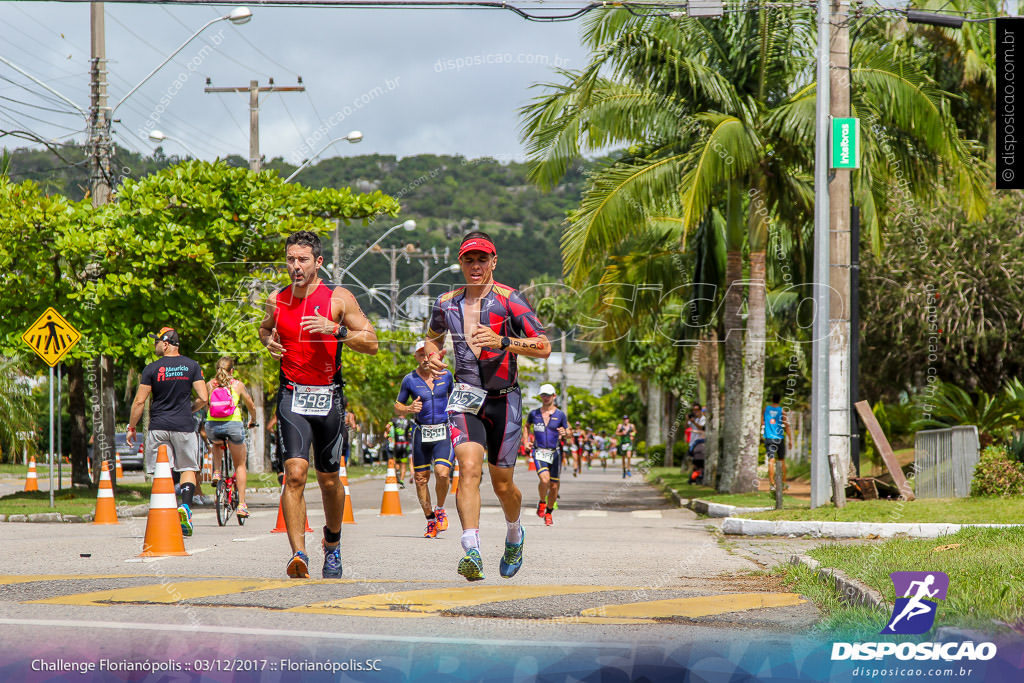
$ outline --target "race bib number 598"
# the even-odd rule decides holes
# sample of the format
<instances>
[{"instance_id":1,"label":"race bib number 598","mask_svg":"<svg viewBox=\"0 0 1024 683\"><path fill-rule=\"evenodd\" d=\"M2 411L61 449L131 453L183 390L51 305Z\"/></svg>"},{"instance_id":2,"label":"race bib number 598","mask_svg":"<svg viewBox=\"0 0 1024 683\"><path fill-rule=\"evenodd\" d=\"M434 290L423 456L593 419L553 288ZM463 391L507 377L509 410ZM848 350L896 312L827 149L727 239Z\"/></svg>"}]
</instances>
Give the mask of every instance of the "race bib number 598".
<instances>
[{"instance_id":1,"label":"race bib number 598","mask_svg":"<svg viewBox=\"0 0 1024 683\"><path fill-rule=\"evenodd\" d=\"M293 394L292 405L292 411L297 414L311 416L323 416L329 414L333 400L333 387L329 385L325 386L301 385L296 384Z\"/></svg>"}]
</instances>

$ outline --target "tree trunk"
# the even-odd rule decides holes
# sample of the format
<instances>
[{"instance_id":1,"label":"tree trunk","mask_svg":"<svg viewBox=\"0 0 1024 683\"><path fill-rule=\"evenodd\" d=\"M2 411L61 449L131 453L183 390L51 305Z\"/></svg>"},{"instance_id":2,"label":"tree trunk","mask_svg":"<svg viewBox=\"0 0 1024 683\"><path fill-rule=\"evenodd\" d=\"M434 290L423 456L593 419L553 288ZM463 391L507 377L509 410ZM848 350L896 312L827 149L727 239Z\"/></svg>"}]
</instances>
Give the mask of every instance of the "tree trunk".
<instances>
[{"instance_id":1,"label":"tree trunk","mask_svg":"<svg viewBox=\"0 0 1024 683\"><path fill-rule=\"evenodd\" d=\"M744 375L743 370L743 325L740 315L742 300L742 291L739 285L742 275L742 253L738 251L728 251L727 258L725 307L725 410L724 419L720 426L724 431L723 452L719 459L719 475L718 490L723 493L732 491L737 475L737 464L742 442L743 398Z\"/></svg>"},{"instance_id":2,"label":"tree trunk","mask_svg":"<svg viewBox=\"0 0 1024 683\"><path fill-rule=\"evenodd\" d=\"M677 396L673 393L669 391L666 408L666 412L663 416L667 415L670 426L666 432L665 443L665 449L664 467L674 467L674 445L676 441L678 431L680 426L676 415L679 401Z\"/></svg>"},{"instance_id":3,"label":"tree trunk","mask_svg":"<svg viewBox=\"0 0 1024 683\"><path fill-rule=\"evenodd\" d=\"M759 415L763 400L766 323L766 294L765 290L766 256L764 251L750 253L747 330L745 346L742 439L739 457L738 476L731 491L738 493L752 492L758 489L757 470L760 420Z\"/></svg>"},{"instance_id":4,"label":"tree trunk","mask_svg":"<svg viewBox=\"0 0 1024 683\"><path fill-rule=\"evenodd\" d=\"M707 339L702 341L701 358L705 380L706 392L707 423L706 430L704 481L705 485L714 486L716 473L718 469L719 449L719 424L720 420L719 399L720 395L718 383L719 379L719 353L716 329L711 329Z\"/></svg>"},{"instance_id":5,"label":"tree trunk","mask_svg":"<svg viewBox=\"0 0 1024 683\"><path fill-rule=\"evenodd\" d=\"M645 435L647 448L664 443L663 429L664 415L663 389L651 378L647 383L647 406L647 422Z\"/></svg>"},{"instance_id":6,"label":"tree trunk","mask_svg":"<svg viewBox=\"0 0 1024 683\"><path fill-rule=\"evenodd\" d=\"M85 375L83 364L81 360L76 360L66 366L68 373L69 412L71 423L70 442L72 486L89 486L91 482L88 465L88 422L86 414Z\"/></svg>"}]
</instances>

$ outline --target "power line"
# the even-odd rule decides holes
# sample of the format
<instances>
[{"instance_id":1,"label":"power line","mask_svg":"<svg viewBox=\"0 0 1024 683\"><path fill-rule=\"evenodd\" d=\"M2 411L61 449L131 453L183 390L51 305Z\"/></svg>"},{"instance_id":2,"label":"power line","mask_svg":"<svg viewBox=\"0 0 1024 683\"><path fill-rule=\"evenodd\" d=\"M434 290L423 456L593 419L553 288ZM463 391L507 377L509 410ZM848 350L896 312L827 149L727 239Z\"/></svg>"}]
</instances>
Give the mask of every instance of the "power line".
<instances>
[{"instance_id":1,"label":"power line","mask_svg":"<svg viewBox=\"0 0 1024 683\"><path fill-rule=\"evenodd\" d=\"M34 116L25 112L20 111L6 104L6 110L12 114L30 119L30 120L56 128L69 131L75 129L66 125L54 122ZM0 111L5 111L1 107Z\"/></svg>"},{"instance_id":2,"label":"power line","mask_svg":"<svg viewBox=\"0 0 1024 683\"><path fill-rule=\"evenodd\" d=\"M246 70L254 70L251 65L245 64L236 59L226 51L220 51L220 56L225 58ZM173 18L181 26L191 33L193 29L186 24L179 18L169 11L166 7L162 7L163 11ZM206 45L216 50L219 49L214 45L203 35L198 38L207 44ZM269 72L260 72L260 74L270 77Z\"/></svg>"},{"instance_id":3,"label":"power line","mask_svg":"<svg viewBox=\"0 0 1024 683\"><path fill-rule=\"evenodd\" d=\"M265 53L255 44L246 37L243 31L236 31L236 35L240 38L254 50L272 64L285 71L286 72L292 73L294 70L284 65Z\"/></svg>"},{"instance_id":4,"label":"power line","mask_svg":"<svg viewBox=\"0 0 1024 683\"><path fill-rule=\"evenodd\" d=\"M60 114L69 115L80 116L80 113L67 109L62 110L31 103L0 95L0 99L6 100L12 102L25 106L36 108Z\"/></svg>"},{"instance_id":5,"label":"power line","mask_svg":"<svg viewBox=\"0 0 1024 683\"><path fill-rule=\"evenodd\" d=\"M297 133L299 141L303 140L303 134L301 129L298 125L289 108L285 100L286 99L281 96L278 98L285 109L287 114L293 125ZM306 91L306 92L308 96L308 91Z\"/></svg>"}]
</instances>

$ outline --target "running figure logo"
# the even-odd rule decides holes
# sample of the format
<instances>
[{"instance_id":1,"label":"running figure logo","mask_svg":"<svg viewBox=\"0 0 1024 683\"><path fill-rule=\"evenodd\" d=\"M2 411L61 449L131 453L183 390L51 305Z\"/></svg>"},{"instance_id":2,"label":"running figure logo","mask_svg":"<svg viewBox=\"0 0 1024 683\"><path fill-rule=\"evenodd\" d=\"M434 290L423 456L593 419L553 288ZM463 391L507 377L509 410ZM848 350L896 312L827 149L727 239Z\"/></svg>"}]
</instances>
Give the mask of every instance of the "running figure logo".
<instances>
[{"instance_id":1,"label":"running figure logo","mask_svg":"<svg viewBox=\"0 0 1024 683\"><path fill-rule=\"evenodd\" d=\"M891 619L880 634L899 634L910 635L927 633L933 626L937 609L937 600L946 600L949 578L944 572L894 572L889 575L894 585L896 598Z\"/></svg>"}]
</instances>

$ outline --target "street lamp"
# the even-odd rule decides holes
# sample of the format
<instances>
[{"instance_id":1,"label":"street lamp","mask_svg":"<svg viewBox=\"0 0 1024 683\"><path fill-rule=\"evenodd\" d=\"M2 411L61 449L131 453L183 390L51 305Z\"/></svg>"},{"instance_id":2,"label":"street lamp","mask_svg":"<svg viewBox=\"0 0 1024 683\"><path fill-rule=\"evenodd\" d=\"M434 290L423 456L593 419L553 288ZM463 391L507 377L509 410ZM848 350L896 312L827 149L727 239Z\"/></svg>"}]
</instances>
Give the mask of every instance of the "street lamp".
<instances>
[{"instance_id":1,"label":"street lamp","mask_svg":"<svg viewBox=\"0 0 1024 683\"><path fill-rule=\"evenodd\" d=\"M151 141L158 143L162 143L168 140L175 142L185 148L188 153L195 159L198 159L198 156L183 140L169 136L157 129L155 129L150 132L148 136Z\"/></svg>"},{"instance_id":2,"label":"street lamp","mask_svg":"<svg viewBox=\"0 0 1024 683\"><path fill-rule=\"evenodd\" d=\"M252 17L252 13L247 7L241 6L234 9L227 15L212 19L197 30L166 58L148 74L110 109L110 119L114 112L137 90L202 32L214 23L226 20L236 25L242 25L249 22Z\"/></svg>"},{"instance_id":3,"label":"street lamp","mask_svg":"<svg viewBox=\"0 0 1024 683\"><path fill-rule=\"evenodd\" d=\"M325 150L336 142L344 140L354 144L360 142L363 138L361 131L351 131L348 135L332 139L314 154L303 162L296 170L285 179L286 183L290 181L303 170Z\"/></svg>"},{"instance_id":4,"label":"street lamp","mask_svg":"<svg viewBox=\"0 0 1024 683\"><path fill-rule=\"evenodd\" d=\"M426 281L422 285L423 292L426 293L426 287L437 278L446 273L451 273L453 274L459 271L461 267L459 263L453 263L437 272Z\"/></svg>"},{"instance_id":5,"label":"street lamp","mask_svg":"<svg viewBox=\"0 0 1024 683\"><path fill-rule=\"evenodd\" d=\"M348 265L341 274L341 278L348 274L352 267L364 256L388 236L396 230L402 228L410 232L416 228L416 222L411 219L392 227L383 234L372 244L351 262ZM339 285L341 280L339 279Z\"/></svg>"}]
</instances>

